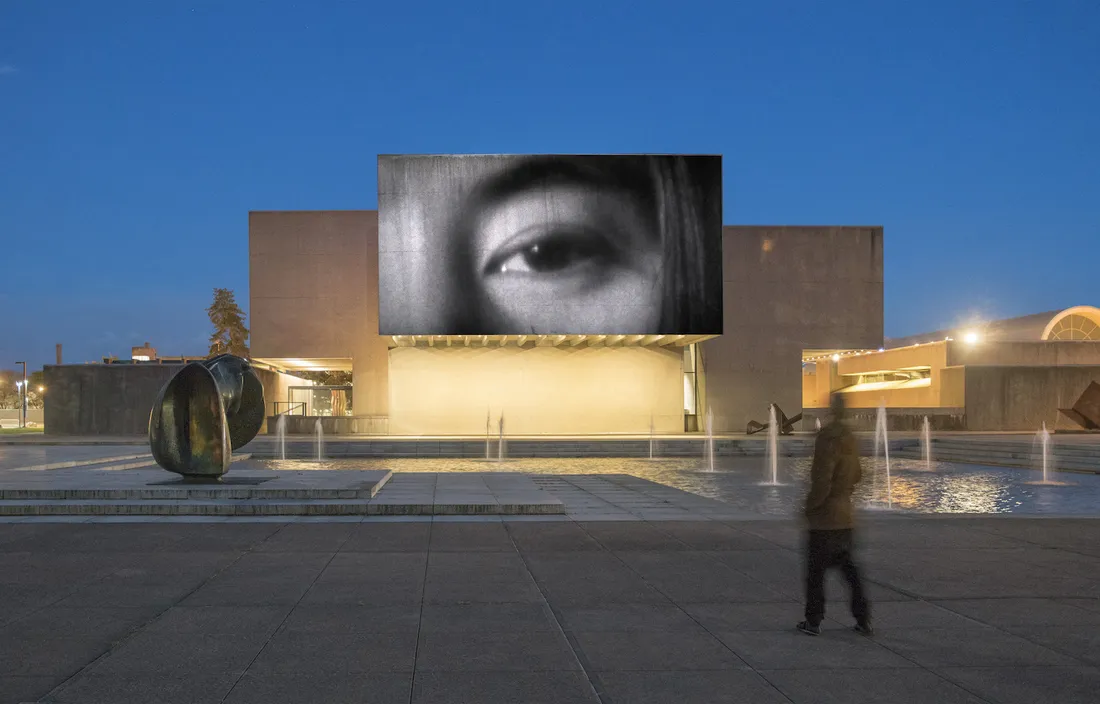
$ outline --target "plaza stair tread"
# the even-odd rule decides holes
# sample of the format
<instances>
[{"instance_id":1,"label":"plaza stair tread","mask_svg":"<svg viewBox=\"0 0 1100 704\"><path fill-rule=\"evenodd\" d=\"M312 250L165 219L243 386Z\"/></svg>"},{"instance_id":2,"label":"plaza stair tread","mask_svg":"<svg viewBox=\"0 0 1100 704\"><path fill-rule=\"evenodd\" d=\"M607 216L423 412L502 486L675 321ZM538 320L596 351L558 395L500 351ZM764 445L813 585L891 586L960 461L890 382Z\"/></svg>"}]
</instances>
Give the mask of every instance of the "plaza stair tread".
<instances>
[{"instance_id":1,"label":"plaza stair tread","mask_svg":"<svg viewBox=\"0 0 1100 704\"><path fill-rule=\"evenodd\" d=\"M235 516L286 515L539 515L565 513L561 500L551 498L517 501L513 503L494 501L436 501L427 497L421 500L385 501L373 499L311 499L307 500L237 499L174 500L164 499L104 500L53 500L49 499L19 500L8 499L0 500L0 516L35 515L212 515Z\"/></svg>"}]
</instances>

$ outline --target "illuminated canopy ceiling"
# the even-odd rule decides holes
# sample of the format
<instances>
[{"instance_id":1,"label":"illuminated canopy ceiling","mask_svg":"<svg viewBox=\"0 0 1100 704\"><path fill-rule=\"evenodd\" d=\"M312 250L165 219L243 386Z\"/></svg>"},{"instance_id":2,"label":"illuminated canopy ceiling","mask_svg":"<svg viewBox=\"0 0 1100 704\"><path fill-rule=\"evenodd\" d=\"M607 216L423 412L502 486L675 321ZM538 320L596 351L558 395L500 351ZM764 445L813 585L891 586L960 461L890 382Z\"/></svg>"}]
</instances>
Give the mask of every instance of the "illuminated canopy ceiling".
<instances>
[{"instance_id":1,"label":"illuminated canopy ceiling","mask_svg":"<svg viewBox=\"0 0 1100 704\"><path fill-rule=\"evenodd\" d=\"M507 346L554 347L576 347L580 346L595 347L683 347L716 337L716 335L650 335L471 335L467 336L453 335L426 335L390 336L390 347L503 347Z\"/></svg>"}]
</instances>

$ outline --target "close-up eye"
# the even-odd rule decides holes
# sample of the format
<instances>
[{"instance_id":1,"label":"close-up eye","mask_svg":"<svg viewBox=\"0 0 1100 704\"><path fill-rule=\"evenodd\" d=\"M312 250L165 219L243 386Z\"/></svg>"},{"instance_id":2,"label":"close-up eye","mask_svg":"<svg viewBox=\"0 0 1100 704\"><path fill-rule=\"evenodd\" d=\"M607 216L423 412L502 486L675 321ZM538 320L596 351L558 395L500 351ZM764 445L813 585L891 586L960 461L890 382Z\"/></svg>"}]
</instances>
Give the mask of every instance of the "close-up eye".
<instances>
[{"instance_id":1,"label":"close-up eye","mask_svg":"<svg viewBox=\"0 0 1100 704\"><path fill-rule=\"evenodd\" d=\"M604 235L589 231L579 232L557 232L534 240L528 239L516 245L507 246L491 257L484 270L484 275L513 274L550 274L561 273L587 266L608 264L616 257L615 249Z\"/></svg>"}]
</instances>

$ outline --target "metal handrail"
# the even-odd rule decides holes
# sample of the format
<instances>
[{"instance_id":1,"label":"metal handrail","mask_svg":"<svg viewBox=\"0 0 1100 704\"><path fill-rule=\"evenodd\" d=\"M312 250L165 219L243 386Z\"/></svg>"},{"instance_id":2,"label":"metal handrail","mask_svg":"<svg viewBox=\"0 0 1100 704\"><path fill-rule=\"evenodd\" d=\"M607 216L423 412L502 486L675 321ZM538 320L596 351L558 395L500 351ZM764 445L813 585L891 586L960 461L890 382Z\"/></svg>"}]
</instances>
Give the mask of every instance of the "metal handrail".
<instances>
[{"instance_id":1,"label":"metal handrail","mask_svg":"<svg viewBox=\"0 0 1100 704\"><path fill-rule=\"evenodd\" d=\"M284 415L294 415L294 410L301 409L302 413L299 415L305 415L304 412L307 404L304 402L287 402L275 401L273 404L275 413L274 414L275 416ZM288 406L287 410L282 412L279 411L280 404Z\"/></svg>"}]
</instances>

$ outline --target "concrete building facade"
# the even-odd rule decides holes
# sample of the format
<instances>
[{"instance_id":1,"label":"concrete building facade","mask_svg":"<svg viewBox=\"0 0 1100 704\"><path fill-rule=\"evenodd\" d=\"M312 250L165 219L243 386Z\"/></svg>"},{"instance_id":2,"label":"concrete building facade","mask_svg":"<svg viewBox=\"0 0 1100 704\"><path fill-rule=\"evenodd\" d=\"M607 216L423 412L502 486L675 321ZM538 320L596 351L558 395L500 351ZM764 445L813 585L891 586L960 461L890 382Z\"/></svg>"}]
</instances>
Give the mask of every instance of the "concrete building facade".
<instances>
[{"instance_id":1,"label":"concrete building facade","mask_svg":"<svg viewBox=\"0 0 1100 704\"><path fill-rule=\"evenodd\" d=\"M570 336L381 336L378 329L378 217L376 211L269 211L249 213L249 244L251 350L255 361L284 372L331 370L351 371L355 400L345 423L329 421L334 432L369 430L396 435L481 435L503 415L509 435L631 433L673 433L700 428L709 408L715 432L742 432L749 419L766 417L769 402L795 413L801 404L800 364L806 350L880 347L883 339L883 228L735 226L723 230L724 326L720 336L604 335Z\"/></svg>"}]
</instances>

